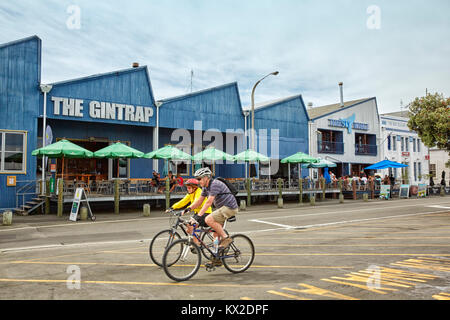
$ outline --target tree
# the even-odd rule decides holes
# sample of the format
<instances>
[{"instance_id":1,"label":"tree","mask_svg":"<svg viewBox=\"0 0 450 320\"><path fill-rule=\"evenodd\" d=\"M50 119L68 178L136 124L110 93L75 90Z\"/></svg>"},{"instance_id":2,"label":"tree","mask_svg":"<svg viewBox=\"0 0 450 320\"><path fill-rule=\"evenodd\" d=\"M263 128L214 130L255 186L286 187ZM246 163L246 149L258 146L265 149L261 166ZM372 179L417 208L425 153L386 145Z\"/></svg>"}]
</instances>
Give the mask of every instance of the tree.
<instances>
[{"instance_id":1,"label":"tree","mask_svg":"<svg viewBox=\"0 0 450 320\"><path fill-rule=\"evenodd\" d=\"M445 98L442 94L437 93L433 94L428 94L424 97L418 97L409 105L409 114L410 118L408 122L408 126L410 130L416 131L423 142L428 148L437 147L442 150L446 150L450 153L450 98ZM448 168L450 165L450 160L445 164Z\"/></svg>"}]
</instances>

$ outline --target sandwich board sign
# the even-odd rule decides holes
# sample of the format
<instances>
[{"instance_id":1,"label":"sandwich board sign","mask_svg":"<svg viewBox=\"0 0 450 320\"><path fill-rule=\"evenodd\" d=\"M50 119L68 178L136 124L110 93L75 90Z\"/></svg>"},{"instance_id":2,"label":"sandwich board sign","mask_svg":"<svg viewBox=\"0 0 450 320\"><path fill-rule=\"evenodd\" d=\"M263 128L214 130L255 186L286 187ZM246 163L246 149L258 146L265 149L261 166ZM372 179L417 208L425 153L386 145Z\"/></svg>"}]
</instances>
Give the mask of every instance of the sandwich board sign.
<instances>
[{"instance_id":1,"label":"sandwich board sign","mask_svg":"<svg viewBox=\"0 0 450 320\"><path fill-rule=\"evenodd\" d=\"M74 197L72 206L69 220L77 222L78 213L81 205L84 201L87 205L88 211L88 213L92 221L95 221L95 217L92 213L84 188L77 188Z\"/></svg>"},{"instance_id":2,"label":"sandwich board sign","mask_svg":"<svg viewBox=\"0 0 450 320\"><path fill-rule=\"evenodd\" d=\"M425 189L427 189L427 185L425 184L419 184L418 187L418 197L426 197L427 190Z\"/></svg>"},{"instance_id":3,"label":"sandwich board sign","mask_svg":"<svg viewBox=\"0 0 450 320\"><path fill-rule=\"evenodd\" d=\"M390 198L390 185L381 185L380 192L380 198L382 199L386 199L386 200Z\"/></svg>"},{"instance_id":4,"label":"sandwich board sign","mask_svg":"<svg viewBox=\"0 0 450 320\"><path fill-rule=\"evenodd\" d=\"M400 196L398 197L403 198L409 198L409 193L410 185L401 185L400 188Z\"/></svg>"}]
</instances>

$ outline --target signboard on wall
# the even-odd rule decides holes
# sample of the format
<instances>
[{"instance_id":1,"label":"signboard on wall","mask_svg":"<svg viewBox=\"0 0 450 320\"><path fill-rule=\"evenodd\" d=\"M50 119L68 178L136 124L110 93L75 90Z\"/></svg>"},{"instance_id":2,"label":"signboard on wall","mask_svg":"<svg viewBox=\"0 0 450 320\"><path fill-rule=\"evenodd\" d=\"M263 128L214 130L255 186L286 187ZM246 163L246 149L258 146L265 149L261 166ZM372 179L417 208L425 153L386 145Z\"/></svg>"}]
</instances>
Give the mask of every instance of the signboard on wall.
<instances>
[{"instance_id":1,"label":"signboard on wall","mask_svg":"<svg viewBox=\"0 0 450 320\"><path fill-rule=\"evenodd\" d=\"M16 176L7 176L7 186L16 186Z\"/></svg>"},{"instance_id":2,"label":"signboard on wall","mask_svg":"<svg viewBox=\"0 0 450 320\"><path fill-rule=\"evenodd\" d=\"M150 123L150 119L154 116L154 111L152 107L141 106L110 102L91 100L86 101L82 99L59 97L52 96L51 100L53 103L53 115L58 116L72 117L76 120L80 118L86 118L85 115L91 119L114 120L120 122Z\"/></svg>"}]
</instances>

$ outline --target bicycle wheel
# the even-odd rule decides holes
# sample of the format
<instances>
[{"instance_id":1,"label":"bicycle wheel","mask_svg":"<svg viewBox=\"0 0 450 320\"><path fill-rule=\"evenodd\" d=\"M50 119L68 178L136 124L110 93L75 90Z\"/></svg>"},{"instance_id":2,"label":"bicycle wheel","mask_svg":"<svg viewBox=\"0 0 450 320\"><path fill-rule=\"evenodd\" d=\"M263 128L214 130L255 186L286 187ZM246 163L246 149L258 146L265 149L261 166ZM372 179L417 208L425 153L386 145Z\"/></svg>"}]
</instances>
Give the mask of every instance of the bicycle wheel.
<instances>
[{"instance_id":1,"label":"bicycle wheel","mask_svg":"<svg viewBox=\"0 0 450 320\"><path fill-rule=\"evenodd\" d=\"M230 237L234 240L229 247L224 250L223 256L221 256L222 261L225 268L229 271L233 273L240 273L246 271L250 267L254 260L255 252L254 246L250 238L242 234L236 234Z\"/></svg>"},{"instance_id":2,"label":"bicycle wheel","mask_svg":"<svg viewBox=\"0 0 450 320\"><path fill-rule=\"evenodd\" d=\"M194 242L187 239L181 239L173 242L165 251L162 259L164 270L167 276L173 280L178 281L184 281L189 279L196 274L200 267L201 263L201 253L199 247Z\"/></svg>"},{"instance_id":3,"label":"bicycle wheel","mask_svg":"<svg viewBox=\"0 0 450 320\"><path fill-rule=\"evenodd\" d=\"M162 259L165 249L176 240L182 239L181 237L175 230L175 232L171 229L161 231L154 236L150 243L149 250L149 254L152 261L158 266L162 267Z\"/></svg>"},{"instance_id":4,"label":"bicycle wheel","mask_svg":"<svg viewBox=\"0 0 450 320\"><path fill-rule=\"evenodd\" d=\"M201 235L201 240L202 240L205 246L201 246L200 250L201 250L203 255L206 259L211 260L213 256L212 255L206 248L206 247L213 251L214 243L214 231L207 231L209 232L204 232L202 236ZM229 234L227 230L224 230L228 237L229 235Z\"/></svg>"}]
</instances>

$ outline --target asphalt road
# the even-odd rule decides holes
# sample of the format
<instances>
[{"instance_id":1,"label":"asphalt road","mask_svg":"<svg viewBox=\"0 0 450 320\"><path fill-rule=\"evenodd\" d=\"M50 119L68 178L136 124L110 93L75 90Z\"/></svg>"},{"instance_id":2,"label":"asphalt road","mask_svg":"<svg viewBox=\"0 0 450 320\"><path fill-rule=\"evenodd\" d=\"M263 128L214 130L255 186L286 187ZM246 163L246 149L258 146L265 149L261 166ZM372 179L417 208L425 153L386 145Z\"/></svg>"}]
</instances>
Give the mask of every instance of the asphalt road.
<instances>
[{"instance_id":1,"label":"asphalt road","mask_svg":"<svg viewBox=\"0 0 450 320\"><path fill-rule=\"evenodd\" d=\"M251 237L256 247L256 258L250 269L241 274L232 274L222 267L213 272L207 272L204 267L189 281L178 283L169 279L162 269L152 263L148 255L149 242L158 231L167 227L170 221L162 212L152 212L152 217L143 217L141 212L121 214L98 214L96 222L70 222L67 217L43 216L15 217L13 226L0 226L0 299L108 299L214 300L219 299L244 300L399 300L423 300L450 299L450 196L421 199L354 201L347 201L343 204L329 200L312 207L308 204L286 204L284 209L277 209L275 204L255 206L238 214L237 221L228 226L230 233L244 233Z\"/></svg>"}]
</instances>

